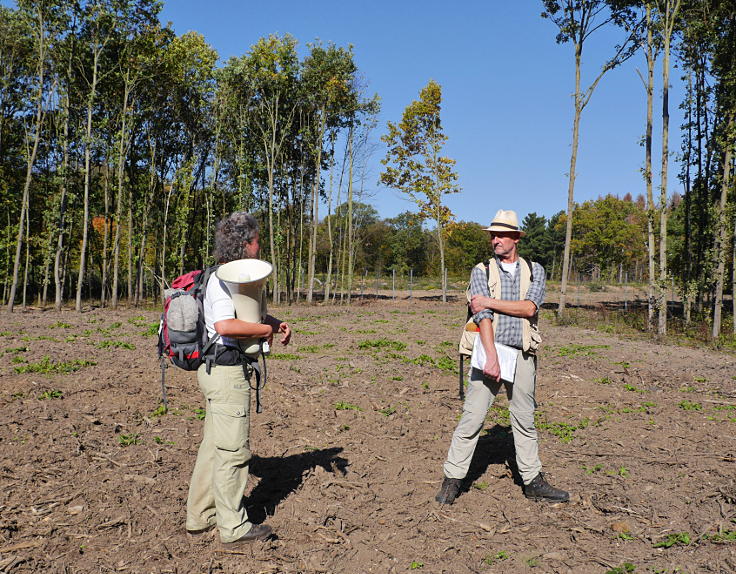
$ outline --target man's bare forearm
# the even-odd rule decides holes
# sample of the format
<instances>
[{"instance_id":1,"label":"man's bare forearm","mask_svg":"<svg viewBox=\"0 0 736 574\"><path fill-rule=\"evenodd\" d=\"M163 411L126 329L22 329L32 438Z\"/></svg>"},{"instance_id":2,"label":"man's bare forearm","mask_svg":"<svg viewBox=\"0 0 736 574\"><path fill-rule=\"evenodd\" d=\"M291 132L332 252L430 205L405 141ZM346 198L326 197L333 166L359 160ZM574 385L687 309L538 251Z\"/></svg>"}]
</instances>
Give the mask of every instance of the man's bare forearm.
<instances>
[{"instance_id":1,"label":"man's bare forearm","mask_svg":"<svg viewBox=\"0 0 736 574\"><path fill-rule=\"evenodd\" d=\"M537 312L537 307L531 300L508 300L496 299L480 295L474 295L471 300L471 311L475 314L485 309L511 316L525 318L531 318L535 316Z\"/></svg>"}]
</instances>

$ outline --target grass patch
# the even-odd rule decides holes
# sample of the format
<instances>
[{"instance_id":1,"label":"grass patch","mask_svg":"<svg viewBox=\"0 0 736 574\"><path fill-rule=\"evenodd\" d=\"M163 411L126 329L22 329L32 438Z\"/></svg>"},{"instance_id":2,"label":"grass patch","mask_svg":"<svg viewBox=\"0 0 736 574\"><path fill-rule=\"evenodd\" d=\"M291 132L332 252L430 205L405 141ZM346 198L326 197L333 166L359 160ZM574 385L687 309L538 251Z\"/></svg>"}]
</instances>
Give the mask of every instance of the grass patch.
<instances>
[{"instance_id":1,"label":"grass patch","mask_svg":"<svg viewBox=\"0 0 736 574\"><path fill-rule=\"evenodd\" d=\"M359 406L349 403L340 401L334 404L334 410L347 410L362 411L363 409Z\"/></svg>"},{"instance_id":2,"label":"grass patch","mask_svg":"<svg viewBox=\"0 0 736 574\"><path fill-rule=\"evenodd\" d=\"M358 343L358 349L383 349L395 351L402 351L406 349L406 344L400 341L395 341L384 338L372 340L365 340Z\"/></svg>"},{"instance_id":3,"label":"grass patch","mask_svg":"<svg viewBox=\"0 0 736 574\"><path fill-rule=\"evenodd\" d=\"M298 360L302 358L300 355L289 353L273 353L273 352L268 355L269 359L282 360Z\"/></svg>"},{"instance_id":4,"label":"grass patch","mask_svg":"<svg viewBox=\"0 0 736 574\"><path fill-rule=\"evenodd\" d=\"M131 350L135 350L135 345L131 343L120 341L105 340L96 343L94 347L102 349L109 348L122 348Z\"/></svg>"},{"instance_id":5,"label":"grass patch","mask_svg":"<svg viewBox=\"0 0 736 574\"><path fill-rule=\"evenodd\" d=\"M72 325L64 322L60 321L56 323L49 326L49 328L53 329L58 328L66 329L72 327Z\"/></svg>"},{"instance_id":6,"label":"grass patch","mask_svg":"<svg viewBox=\"0 0 736 574\"><path fill-rule=\"evenodd\" d=\"M68 373L75 372L85 367L97 365L95 361L77 360L62 362L56 362L51 360L49 356L45 356L42 360L36 363L30 363L26 365L15 367L14 369L16 373L35 373L50 374L59 373L63 374Z\"/></svg>"},{"instance_id":7,"label":"grass patch","mask_svg":"<svg viewBox=\"0 0 736 574\"><path fill-rule=\"evenodd\" d=\"M590 419L585 418L577 423L555 422L538 421L536 425L538 429L545 430L557 437L564 443L568 443L572 441L576 431L586 428L590 423Z\"/></svg>"},{"instance_id":8,"label":"grass patch","mask_svg":"<svg viewBox=\"0 0 736 574\"><path fill-rule=\"evenodd\" d=\"M118 436L118 441L121 447L125 447L133 445L139 444L140 439L138 434L122 434Z\"/></svg>"},{"instance_id":9,"label":"grass patch","mask_svg":"<svg viewBox=\"0 0 736 574\"><path fill-rule=\"evenodd\" d=\"M674 546L686 546L692 543L691 535L687 532L680 532L678 533L673 533L668 535L665 539L653 544L653 548L670 548Z\"/></svg>"},{"instance_id":10,"label":"grass patch","mask_svg":"<svg viewBox=\"0 0 736 574\"><path fill-rule=\"evenodd\" d=\"M63 399L63 392L59 390L47 390L38 395L38 400L44 400Z\"/></svg>"},{"instance_id":11,"label":"grass patch","mask_svg":"<svg viewBox=\"0 0 736 574\"><path fill-rule=\"evenodd\" d=\"M570 357L577 356L596 356L597 354L596 349L604 349L609 348L609 345L582 345L575 344L561 347L558 351L558 356Z\"/></svg>"},{"instance_id":12,"label":"grass patch","mask_svg":"<svg viewBox=\"0 0 736 574\"><path fill-rule=\"evenodd\" d=\"M700 403L692 402L688 400L684 400L678 404L679 408L688 411L701 411L703 407Z\"/></svg>"}]
</instances>

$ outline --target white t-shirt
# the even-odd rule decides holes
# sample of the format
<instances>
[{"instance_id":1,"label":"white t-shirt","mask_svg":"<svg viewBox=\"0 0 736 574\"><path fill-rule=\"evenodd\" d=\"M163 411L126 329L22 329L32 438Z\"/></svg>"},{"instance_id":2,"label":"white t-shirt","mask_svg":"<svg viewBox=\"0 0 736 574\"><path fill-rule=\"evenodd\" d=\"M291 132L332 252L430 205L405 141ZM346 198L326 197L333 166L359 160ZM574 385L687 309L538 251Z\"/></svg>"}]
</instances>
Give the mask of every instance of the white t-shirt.
<instances>
[{"instance_id":1,"label":"white t-shirt","mask_svg":"<svg viewBox=\"0 0 736 574\"><path fill-rule=\"evenodd\" d=\"M210 278L208 282L203 305L204 310L205 324L210 338L216 334L214 323L223 320L232 319L236 317L235 310L230 294L225 284L213 274ZM226 337L221 337L217 342L224 345L237 346L238 342L234 339Z\"/></svg>"},{"instance_id":2,"label":"white t-shirt","mask_svg":"<svg viewBox=\"0 0 736 574\"><path fill-rule=\"evenodd\" d=\"M511 263L503 262L499 262L501 263L501 267L503 268L505 272L509 273L512 277L514 277L516 273L518 261Z\"/></svg>"}]
</instances>

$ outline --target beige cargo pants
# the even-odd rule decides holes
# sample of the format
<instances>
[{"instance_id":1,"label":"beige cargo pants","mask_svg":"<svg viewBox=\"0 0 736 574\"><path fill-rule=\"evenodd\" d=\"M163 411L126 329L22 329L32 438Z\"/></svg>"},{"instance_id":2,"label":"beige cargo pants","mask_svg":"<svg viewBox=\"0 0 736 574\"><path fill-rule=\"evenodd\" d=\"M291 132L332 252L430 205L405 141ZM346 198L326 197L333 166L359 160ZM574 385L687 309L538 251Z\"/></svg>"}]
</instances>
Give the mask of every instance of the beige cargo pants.
<instances>
[{"instance_id":1,"label":"beige cargo pants","mask_svg":"<svg viewBox=\"0 0 736 574\"><path fill-rule=\"evenodd\" d=\"M462 416L454 432L446 461L443 466L445 477L461 479L467 475L486 415L501 387L505 386L509 404L510 420L516 454L516 462L524 484L530 483L541 470L542 466L538 454L538 437L534 422L536 371L536 357L519 351L514 382L504 381L496 382L486 378L480 370L471 368Z\"/></svg>"},{"instance_id":2,"label":"beige cargo pants","mask_svg":"<svg viewBox=\"0 0 736 574\"><path fill-rule=\"evenodd\" d=\"M248 478L251 453L249 447L250 401L250 389L241 366L212 366L209 376L204 365L197 372L199 386L206 400L206 413L202 440L189 486L186 526L187 530L200 530L216 523L222 542L231 542L239 538L251 529L244 503L243 494Z\"/></svg>"}]
</instances>

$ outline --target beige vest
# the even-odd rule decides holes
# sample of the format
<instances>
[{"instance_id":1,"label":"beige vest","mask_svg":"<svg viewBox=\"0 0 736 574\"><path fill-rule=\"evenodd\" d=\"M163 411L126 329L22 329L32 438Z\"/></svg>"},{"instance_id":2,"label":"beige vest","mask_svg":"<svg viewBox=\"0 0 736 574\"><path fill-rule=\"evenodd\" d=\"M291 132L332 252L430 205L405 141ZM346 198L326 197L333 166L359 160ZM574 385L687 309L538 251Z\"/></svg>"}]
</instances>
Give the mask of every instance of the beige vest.
<instances>
[{"instance_id":1,"label":"beige vest","mask_svg":"<svg viewBox=\"0 0 736 574\"><path fill-rule=\"evenodd\" d=\"M530 354L535 354L542 339L538 327L538 312L531 319L522 318L522 335L523 351ZM478 332L478 329L471 317L466 324L462 334L458 350L461 355L471 355L474 342ZM500 274L496 260L489 260L488 285L491 298L501 299L501 283ZM531 267L523 258L519 258L520 280L520 300L524 300L531 284ZM493 325L495 334L497 325L498 313L494 313ZM485 263L481 262L475 266L486 272ZM470 303L470 285L466 291L466 298Z\"/></svg>"}]
</instances>

